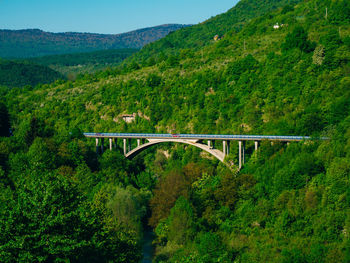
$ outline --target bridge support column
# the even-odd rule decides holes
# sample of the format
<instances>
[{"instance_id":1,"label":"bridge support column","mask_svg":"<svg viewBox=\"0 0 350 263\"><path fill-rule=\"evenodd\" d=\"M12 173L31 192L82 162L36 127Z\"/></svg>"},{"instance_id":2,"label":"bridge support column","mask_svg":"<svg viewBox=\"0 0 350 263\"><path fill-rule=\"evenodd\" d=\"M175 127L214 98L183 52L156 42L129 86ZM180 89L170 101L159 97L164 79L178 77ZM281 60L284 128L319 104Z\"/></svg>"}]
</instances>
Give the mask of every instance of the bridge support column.
<instances>
[{"instance_id":1,"label":"bridge support column","mask_svg":"<svg viewBox=\"0 0 350 263\"><path fill-rule=\"evenodd\" d=\"M208 146L211 150L212 148L212 144L211 140L208 140Z\"/></svg>"},{"instance_id":2,"label":"bridge support column","mask_svg":"<svg viewBox=\"0 0 350 263\"><path fill-rule=\"evenodd\" d=\"M225 157L228 153L227 152L227 141L223 141L223 151Z\"/></svg>"},{"instance_id":3,"label":"bridge support column","mask_svg":"<svg viewBox=\"0 0 350 263\"><path fill-rule=\"evenodd\" d=\"M104 138L101 138L101 153L105 152L104 151Z\"/></svg>"},{"instance_id":4,"label":"bridge support column","mask_svg":"<svg viewBox=\"0 0 350 263\"><path fill-rule=\"evenodd\" d=\"M243 146L242 149L242 157L243 155L242 161L242 165L244 165L245 161L245 144L246 144L244 140L242 146Z\"/></svg>"},{"instance_id":5,"label":"bridge support column","mask_svg":"<svg viewBox=\"0 0 350 263\"><path fill-rule=\"evenodd\" d=\"M240 170L243 165L245 160L245 155L244 157L245 153L244 146L245 143L243 141L239 141L239 168Z\"/></svg>"},{"instance_id":6,"label":"bridge support column","mask_svg":"<svg viewBox=\"0 0 350 263\"><path fill-rule=\"evenodd\" d=\"M109 138L109 148L111 152L113 147L112 139L113 138Z\"/></svg>"},{"instance_id":7,"label":"bridge support column","mask_svg":"<svg viewBox=\"0 0 350 263\"><path fill-rule=\"evenodd\" d=\"M137 139L137 146L138 148L141 144L141 140L139 139Z\"/></svg>"},{"instance_id":8,"label":"bridge support column","mask_svg":"<svg viewBox=\"0 0 350 263\"><path fill-rule=\"evenodd\" d=\"M255 150L257 153L258 147L258 141L256 141L254 142L255 146Z\"/></svg>"},{"instance_id":9,"label":"bridge support column","mask_svg":"<svg viewBox=\"0 0 350 263\"><path fill-rule=\"evenodd\" d=\"M99 151L99 138L96 138L96 152L98 155Z\"/></svg>"},{"instance_id":10,"label":"bridge support column","mask_svg":"<svg viewBox=\"0 0 350 263\"><path fill-rule=\"evenodd\" d=\"M126 155L127 151L127 139L125 138L123 138L123 147L124 155Z\"/></svg>"}]
</instances>

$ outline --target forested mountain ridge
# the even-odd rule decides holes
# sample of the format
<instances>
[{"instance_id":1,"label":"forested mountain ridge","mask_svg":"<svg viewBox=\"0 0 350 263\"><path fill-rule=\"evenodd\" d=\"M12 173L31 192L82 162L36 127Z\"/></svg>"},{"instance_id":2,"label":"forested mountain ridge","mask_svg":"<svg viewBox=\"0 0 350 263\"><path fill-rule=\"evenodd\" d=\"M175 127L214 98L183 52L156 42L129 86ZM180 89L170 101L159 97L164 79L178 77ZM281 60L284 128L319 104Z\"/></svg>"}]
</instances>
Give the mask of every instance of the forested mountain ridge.
<instances>
[{"instance_id":1,"label":"forested mountain ridge","mask_svg":"<svg viewBox=\"0 0 350 263\"><path fill-rule=\"evenodd\" d=\"M82 33L71 32L61 33L53 33L47 32L37 29L13 30L0 30L0 57L7 58L24 58L58 54L77 53L87 52L110 49L122 49L129 48L138 49L149 43L159 39L165 36L169 33L188 25L170 24L153 27L145 28L121 34L104 34Z\"/></svg>"},{"instance_id":2,"label":"forested mountain ridge","mask_svg":"<svg viewBox=\"0 0 350 263\"><path fill-rule=\"evenodd\" d=\"M309 0L281 8L251 19L238 31L228 31L223 38L196 49L176 47L171 52L161 49L147 58L143 51L125 64L93 75L85 75L74 81L64 81L38 86L31 90L0 90L5 103L0 106L1 121L1 126L6 132L11 124L13 137L2 137L0 141L0 245L0 254L8 263L14 258L29 261L60 259L74 261L97 261L138 262L141 255L140 242L141 222L148 222L154 229L156 236L154 262L348 262L350 258L350 78L350 1ZM230 169L194 147L168 144L149 149L132 161L126 160L122 154L120 141L117 150L95 155L95 142L82 137L82 131L129 132L300 135L326 135L332 140L283 144L262 142L258 153L253 153L253 144L246 144L246 163L241 171L233 173L237 160L237 144L233 142L227 161L235 163ZM122 118L124 113L135 114L135 121L127 124ZM170 34L165 40L171 41L174 34Z\"/></svg>"}]
</instances>

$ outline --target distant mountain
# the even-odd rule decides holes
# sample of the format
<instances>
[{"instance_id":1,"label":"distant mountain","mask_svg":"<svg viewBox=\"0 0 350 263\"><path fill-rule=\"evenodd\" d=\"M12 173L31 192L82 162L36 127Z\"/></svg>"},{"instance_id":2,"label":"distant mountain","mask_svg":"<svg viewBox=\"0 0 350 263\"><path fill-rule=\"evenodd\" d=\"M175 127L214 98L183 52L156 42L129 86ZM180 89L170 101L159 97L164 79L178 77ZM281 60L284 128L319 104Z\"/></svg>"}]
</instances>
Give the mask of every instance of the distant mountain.
<instances>
[{"instance_id":1,"label":"distant mountain","mask_svg":"<svg viewBox=\"0 0 350 263\"><path fill-rule=\"evenodd\" d=\"M120 34L105 34L83 33L70 32L62 33L53 33L47 32L37 29L15 30L0 30L0 57L7 58L25 58L60 54L88 52L100 50L130 48L134 48L138 49L151 42L155 41L180 28L186 27L186 25L176 24L167 24L154 27L146 28Z\"/></svg>"}]
</instances>

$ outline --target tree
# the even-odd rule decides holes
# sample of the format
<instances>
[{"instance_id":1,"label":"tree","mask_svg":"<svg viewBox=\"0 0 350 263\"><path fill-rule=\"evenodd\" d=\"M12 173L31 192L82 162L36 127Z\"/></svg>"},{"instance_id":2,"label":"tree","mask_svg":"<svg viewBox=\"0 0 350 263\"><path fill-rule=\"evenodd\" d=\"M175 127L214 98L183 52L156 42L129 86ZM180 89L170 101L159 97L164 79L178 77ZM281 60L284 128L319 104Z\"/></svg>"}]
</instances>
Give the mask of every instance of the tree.
<instances>
[{"instance_id":1,"label":"tree","mask_svg":"<svg viewBox=\"0 0 350 263\"><path fill-rule=\"evenodd\" d=\"M304 254L300 249L296 248L291 248L293 249L283 249L281 253L283 257L282 263L302 263L307 262Z\"/></svg>"},{"instance_id":2,"label":"tree","mask_svg":"<svg viewBox=\"0 0 350 263\"><path fill-rule=\"evenodd\" d=\"M329 12L329 20L334 24L344 24L349 23L350 19L350 5L349 1L345 0L340 0L336 1L332 1L331 4Z\"/></svg>"},{"instance_id":3,"label":"tree","mask_svg":"<svg viewBox=\"0 0 350 263\"><path fill-rule=\"evenodd\" d=\"M9 136L10 134L10 120L7 108L4 103L0 103L0 137L3 136Z\"/></svg>"},{"instance_id":4,"label":"tree","mask_svg":"<svg viewBox=\"0 0 350 263\"><path fill-rule=\"evenodd\" d=\"M98 210L91 208L84 197L80 195L76 188L68 179L53 173L40 174L36 173L21 177L17 190L12 194L12 198L0 194L0 257L3 262L106 262L112 260L116 262L138 262L140 256L137 246L128 233L116 232L105 227L102 223L103 221Z\"/></svg>"},{"instance_id":5,"label":"tree","mask_svg":"<svg viewBox=\"0 0 350 263\"><path fill-rule=\"evenodd\" d=\"M168 218L168 240L177 244L182 245L186 244L189 241L191 241L195 233L195 224L193 211L191 206L187 199L182 196L180 196L177 200L174 207L171 209L170 214Z\"/></svg>"},{"instance_id":6,"label":"tree","mask_svg":"<svg viewBox=\"0 0 350 263\"><path fill-rule=\"evenodd\" d=\"M292 32L287 34L285 41L282 45L282 50L287 51L294 48L298 48L302 51L307 53L313 51L315 47L315 43L310 42L308 39L308 35L304 28L301 26L296 26Z\"/></svg>"},{"instance_id":7,"label":"tree","mask_svg":"<svg viewBox=\"0 0 350 263\"><path fill-rule=\"evenodd\" d=\"M324 46L322 45L318 45L314 51L313 55L312 59L313 57L313 64L320 65L322 65L324 58Z\"/></svg>"},{"instance_id":8,"label":"tree","mask_svg":"<svg viewBox=\"0 0 350 263\"><path fill-rule=\"evenodd\" d=\"M207 262L205 263L214 262L233 262L231 261L233 260L228 258L227 251L223 246L222 242L220 238L217 234L209 232L205 233L202 233L199 237L197 246L198 250L201 260L200 262Z\"/></svg>"},{"instance_id":9,"label":"tree","mask_svg":"<svg viewBox=\"0 0 350 263\"><path fill-rule=\"evenodd\" d=\"M43 138L39 137L36 137L33 142L28 151L27 156L30 167L30 169L35 169L40 170L47 169L51 169L53 168L55 164L54 159L55 155L53 153L49 148L46 142Z\"/></svg>"},{"instance_id":10,"label":"tree","mask_svg":"<svg viewBox=\"0 0 350 263\"><path fill-rule=\"evenodd\" d=\"M135 231L136 232L141 233L141 218L144 216L145 210L141 205L137 197L132 191L130 187L125 189L120 187L116 187L114 196L109 201L107 205L112 211L117 224Z\"/></svg>"},{"instance_id":11,"label":"tree","mask_svg":"<svg viewBox=\"0 0 350 263\"><path fill-rule=\"evenodd\" d=\"M146 80L146 85L149 87L154 88L160 85L162 81L161 77L157 75L152 73L152 74L149 75Z\"/></svg>"},{"instance_id":12,"label":"tree","mask_svg":"<svg viewBox=\"0 0 350 263\"><path fill-rule=\"evenodd\" d=\"M30 118L29 126L26 131L24 137L27 146L30 146L36 137L44 137L47 135L46 126L43 120L40 119L35 116L32 116L31 120Z\"/></svg>"},{"instance_id":13,"label":"tree","mask_svg":"<svg viewBox=\"0 0 350 263\"><path fill-rule=\"evenodd\" d=\"M281 13L284 14L294 11L294 7L290 5L287 5L283 7Z\"/></svg>"},{"instance_id":14,"label":"tree","mask_svg":"<svg viewBox=\"0 0 350 263\"><path fill-rule=\"evenodd\" d=\"M240 198L245 197L251 188L253 188L256 183L256 181L252 175L247 174L243 174L238 177L233 173L226 173L223 177L219 188L215 190L214 195L215 193L215 198L219 201L221 205L229 207L230 209L234 209L236 203Z\"/></svg>"},{"instance_id":15,"label":"tree","mask_svg":"<svg viewBox=\"0 0 350 263\"><path fill-rule=\"evenodd\" d=\"M258 61L250 54L245 57L245 58L235 61L234 62L229 64L227 68L226 73L231 76L236 82L244 72L248 72L249 73L255 69L258 65Z\"/></svg>"},{"instance_id":16,"label":"tree","mask_svg":"<svg viewBox=\"0 0 350 263\"><path fill-rule=\"evenodd\" d=\"M174 205L178 197L182 195L186 197L188 196L188 188L189 186L186 181L183 174L178 171L171 171L168 175L161 179L154 191L154 196L150 201L150 205L152 213L149 223L151 226L155 227L161 219L168 217L170 210Z\"/></svg>"},{"instance_id":17,"label":"tree","mask_svg":"<svg viewBox=\"0 0 350 263\"><path fill-rule=\"evenodd\" d=\"M340 62L339 59L336 58L336 54L337 50L342 43L342 41L339 34L339 31L335 29L331 29L327 31L327 32L320 40L320 41L324 46L325 48L324 53L324 59L323 63L326 68L330 69L334 69L339 66Z\"/></svg>"}]
</instances>

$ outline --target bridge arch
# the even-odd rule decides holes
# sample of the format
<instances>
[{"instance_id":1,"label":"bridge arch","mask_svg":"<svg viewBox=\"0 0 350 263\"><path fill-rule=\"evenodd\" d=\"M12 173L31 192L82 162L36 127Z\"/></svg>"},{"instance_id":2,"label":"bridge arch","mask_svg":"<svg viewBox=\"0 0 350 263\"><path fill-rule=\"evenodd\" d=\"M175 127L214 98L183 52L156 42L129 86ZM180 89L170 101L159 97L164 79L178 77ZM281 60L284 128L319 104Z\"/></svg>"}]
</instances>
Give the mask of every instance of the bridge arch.
<instances>
[{"instance_id":1,"label":"bridge arch","mask_svg":"<svg viewBox=\"0 0 350 263\"><path fill-rule=\"evenodd\" d=\"M142 144L128 152L125 156L130 159L136 156L136 155L152 146L160 143L169 142L173 142L186 144L194 146L203 150L209 153L219 160L219 161L224 162L225 155L222 151L215 149L212 148L195 140L191 140L173 139L148 139L149 142Z\"/></svg>"},{"instance_id":2,"label":"bridge arch","mask_svg":"<svg viewBox=\"0 0 350 263\"><path fill-rule=\"evenodd\" d=\"M119 138L123 139L124 153L125 157L132 158L139 153L153 145L165 142L178 142L195 146L209 153L228 166L229 164L224 162L224 158L228 154L230 149L229 145L231 141L238 141L238 171L242 167L245 161L245 141L254 141L255 148L255 152L257 152L259 142L263 140L276 141L283 141L288 143L293 142L318 139L316 140L328 140L331 138L325 137L314 138L307 136L296 136L252 135L236 135L190 134L164 134L142 133L84 133L85 138L86 137L96 138L96 152L103 152L104 139L109 139L109 147L111 151L113 147L113 139L115 140ZM223 151L215 149L210 145L216 141L222 141ZM131 145L128 141L132 139L137 139L137 147L132 150ZM141 143L142 138L147 140L149 142L141 145ZM203 139L207 141L208 145L202 143ZM101 145L99 145L99 141L101 141ZM126 151L128 147L129 151Z\"/></svg>"}]
</instances>

